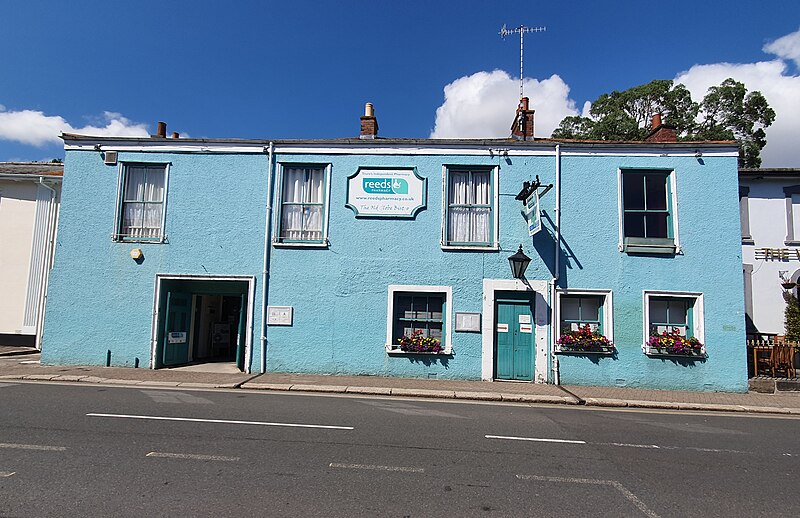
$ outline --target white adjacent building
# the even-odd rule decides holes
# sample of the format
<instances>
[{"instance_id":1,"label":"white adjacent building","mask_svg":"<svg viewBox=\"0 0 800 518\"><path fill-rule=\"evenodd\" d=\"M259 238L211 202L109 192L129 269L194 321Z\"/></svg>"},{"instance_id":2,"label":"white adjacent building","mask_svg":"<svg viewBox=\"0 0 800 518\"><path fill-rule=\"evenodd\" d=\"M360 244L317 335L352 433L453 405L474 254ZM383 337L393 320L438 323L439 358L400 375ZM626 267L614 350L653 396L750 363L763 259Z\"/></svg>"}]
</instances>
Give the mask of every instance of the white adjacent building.
<instances>
[{"instance_id":1,"label":"white adjacent building","mask_svg":"<svg viewBox=\"0 0 800 518\"><path fill-rule=\"evenodd\" d=\"M63 172L63 165L59 163L28 163L0 162L0 295L0 344L15 345L39 345L49 271L51 267Z\"/></svg>"},{"instance_id":2,"label":"white adjacent building","mask_svg":"<svg viewBox=\"0 0 800 518\"><path fill-rule=\"evenodd\" d=\"M739 188L742 242L742 253L745 296L747 334L749 338L771 337L784 334L784 283L800 283L800 169L777 168L773 169L739 169Z\"/></svg>"}]
</instances>

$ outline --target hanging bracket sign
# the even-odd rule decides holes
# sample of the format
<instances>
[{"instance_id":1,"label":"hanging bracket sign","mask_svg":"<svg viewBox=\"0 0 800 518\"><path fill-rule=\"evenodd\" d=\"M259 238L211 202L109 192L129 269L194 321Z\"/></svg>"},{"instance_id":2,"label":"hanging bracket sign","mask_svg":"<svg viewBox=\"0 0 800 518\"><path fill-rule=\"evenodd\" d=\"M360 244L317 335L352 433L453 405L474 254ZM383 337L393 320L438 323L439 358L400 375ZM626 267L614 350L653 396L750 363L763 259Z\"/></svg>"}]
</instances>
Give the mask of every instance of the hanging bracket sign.
<instances>
[{"instance_id":1,"label":"hanging bracket sign","mask_svg":"<svg viewBox=\"0 0 800 518\"><path fill-rule=\"evenodd\" d=\"M525 217L528 224L528 231L530 236L533 236L540 231L542 226L541 222L540 203L540 199L538 189L535 189L525 200Z\"/></svg>"},{"instance_id":2,"label":"hanging bracket sign","mask_svg":"<svg viewBox=\"0 0 800 518\"><path fill-rule=\"evenodd\" d=\"M417 212L426 207L426 193L427 179L418 176L414 168L360 168L357 172L348 178L348 185L346 206L355 212L356 217L407 218L414 218Z\"/></svg>"}]
</instances>

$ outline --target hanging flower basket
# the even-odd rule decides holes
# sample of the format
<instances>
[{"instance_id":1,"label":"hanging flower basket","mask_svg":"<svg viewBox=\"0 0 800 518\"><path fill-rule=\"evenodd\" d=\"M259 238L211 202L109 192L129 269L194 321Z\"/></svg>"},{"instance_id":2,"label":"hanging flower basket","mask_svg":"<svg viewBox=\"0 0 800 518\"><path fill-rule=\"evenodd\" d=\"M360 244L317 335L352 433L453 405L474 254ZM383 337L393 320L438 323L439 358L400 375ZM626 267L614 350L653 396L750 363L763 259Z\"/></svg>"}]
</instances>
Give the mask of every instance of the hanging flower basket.
<instances>
[{"instance_id":1,"label":"hanging flower basket","mask_svg":"<svg viewBox=\"0 0 800 518\"><path fill-rule=\"evenodd\" d=\"M397 339L401 351L406 352L429 353L440 353L444 351L444 349L441 344L440 340L423 336L423 333L420 329L413 332L411 336L404 336Z\"/></svg>"},{"instance_id":2,"label":"hanging flower basket","mask_svg":"<svg viewBox=\"0 0 800 518\"><path fill-rule=\"evenodd\" d=\"M655 334L650 336L647 343L650 354L658 354L682 356L701 356L704 354L703 345L697 338L693 337L687 338L681 335L679 329L673 328L672 332L664 331L660 334Z\"/></svg>"},{"instance_id":3,"label":"hanging flower basket","mask_svg":"<svg viewBox=\"0 0 800 518\"><path fill-rule=\"evenodd\" d=\"M565 333L560 336L557 342L559 348L559 352L576 352L612 354L615 350L614 344L605 336L595 331L592 331L588 323L584 326L578 328L578 330Z\"/></svg>"}]
</instances>

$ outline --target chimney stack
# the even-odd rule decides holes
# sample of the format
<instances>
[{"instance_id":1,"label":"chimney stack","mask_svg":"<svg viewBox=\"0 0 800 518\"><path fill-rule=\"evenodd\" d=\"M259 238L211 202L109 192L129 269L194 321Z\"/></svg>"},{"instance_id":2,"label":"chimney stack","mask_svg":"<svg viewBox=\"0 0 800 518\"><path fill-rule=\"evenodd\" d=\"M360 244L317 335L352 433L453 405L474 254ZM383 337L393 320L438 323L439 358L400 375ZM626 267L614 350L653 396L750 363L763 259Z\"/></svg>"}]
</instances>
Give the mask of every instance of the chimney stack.
<instances>
[{"instance_id":1,"label":"chimney stack","mask_svg":"<svg viewBox=\"0 0 800 518\"><path fill-rule=\"evenodd\" d=\"M375 139L378 134L378 125L376 117L374 115L374 108L372 104L368 102L365 106L365 115L360 118L360 139Z\"/></svg>"},{"instance_id":2,"label":"chimney stack","mask_svg":"<svg viewBox=\"0 0 800 518\"><path fill-rule=\"evenodd\" d=\"M172 138L174 139L178 139L180 136L181 135L177 132L173 132L172 134Z\"/></svg>"},{"instance_id":3,"label":"chimney stack","mask_svg":"<svg viewBox=\"0 0 800 518\"><path fill-rule=\"evenodd\" d=\"M151 137L156 138L166 138L167 136L167 126L165 122L161 121L160 120L157 124L157 132L155 135L151 135Z\"/></svg>"},{"instance_id":4,"label":"chimney stack","mask_svg":"<svg viewBox=\"0 0 800 518\"><path fill-rule=\"evenodd\" d=\"M662 122L662 117L660 113L655 113L652 118L652 125L649 134L646 136L645 141L650 142L662 143L667 142L677 142L677 134L675 126L664 124Z\"/></svg>"},{"instance_id":5,"label":"chimney stack","mask_svg":"<svg viewBox=\"0 0 800 518\"><path fill-rule=\"evenodd\" d=\"M535 110L529 109L529 97L522 97L518 106L515 118L511 128L512 137L521 140L534 140L534 116Z\"/></svg>"}]
</instances>

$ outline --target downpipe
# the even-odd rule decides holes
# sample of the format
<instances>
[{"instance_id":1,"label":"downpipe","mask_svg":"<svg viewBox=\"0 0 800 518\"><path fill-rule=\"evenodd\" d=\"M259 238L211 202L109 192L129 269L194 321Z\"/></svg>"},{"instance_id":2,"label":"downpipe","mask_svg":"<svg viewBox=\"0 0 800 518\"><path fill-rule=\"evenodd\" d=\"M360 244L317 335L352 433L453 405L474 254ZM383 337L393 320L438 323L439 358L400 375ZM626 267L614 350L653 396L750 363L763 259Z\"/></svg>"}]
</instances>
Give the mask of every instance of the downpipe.
<instances>
[{"instance_id":1,"label":"downpipe","mask_svg":"<svg viewBox=\"0 0 800 518\"><path fill-rule=\"evenodd\" d=\"M555 225L554 270L551 289L551 344L552 368L553 380L555 385L560 385L559 357L555 353L556 340L558 323L555 321L557 297L557 286L559 279L560 267L561 213L561 144L556 144L555 149L555 218Z\"/></svg>"},{"instance_id":2,"label":"downpipe","mask_svg":"<svg viewBox=\"0 0 800 518\"><path fill-rule=\"evenodd\" d=\"M262 275L262 297L261 318L262 330L260 344L261 355L260 360L260 374L266 373L266 355L267 325L266 320L268 297L268 282L271 250L272 190L274 171L273 167L274 153L274 143L270 141L267 149L268 155L267 186L266 214L265 219L263 264Z\"/></svg>"}]
</instances>

